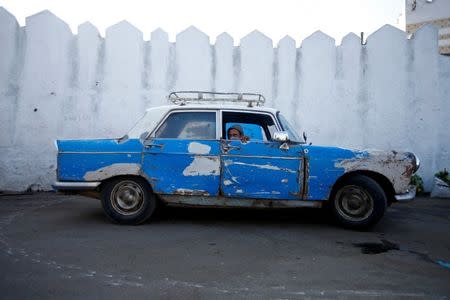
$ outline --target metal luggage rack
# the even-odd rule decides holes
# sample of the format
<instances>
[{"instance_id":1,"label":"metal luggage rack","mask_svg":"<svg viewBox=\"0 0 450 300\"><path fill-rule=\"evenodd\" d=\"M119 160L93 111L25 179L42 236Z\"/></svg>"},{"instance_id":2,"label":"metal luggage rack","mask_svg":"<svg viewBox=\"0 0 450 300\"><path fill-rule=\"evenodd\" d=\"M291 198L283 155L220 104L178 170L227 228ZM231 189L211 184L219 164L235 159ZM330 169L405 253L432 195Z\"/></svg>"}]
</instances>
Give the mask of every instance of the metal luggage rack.
<instances>
[{"instance_id":1,"label":"metal luggage rack","mask_svg":"<svg viewBox=\"0 0 450 300\"><path fill-rule=\"evenodd\" d=\"M265 98L263 95L255 93L234 93L216 92L194 91L177 91L175 92L171 92L168 97L169 100L178 105L185 105L188 103L202 103L207 102L211 103L218 102L246 103L248 104L248 107L258 106L262 106L265 102Z\"/></svg>"}]
</instances>

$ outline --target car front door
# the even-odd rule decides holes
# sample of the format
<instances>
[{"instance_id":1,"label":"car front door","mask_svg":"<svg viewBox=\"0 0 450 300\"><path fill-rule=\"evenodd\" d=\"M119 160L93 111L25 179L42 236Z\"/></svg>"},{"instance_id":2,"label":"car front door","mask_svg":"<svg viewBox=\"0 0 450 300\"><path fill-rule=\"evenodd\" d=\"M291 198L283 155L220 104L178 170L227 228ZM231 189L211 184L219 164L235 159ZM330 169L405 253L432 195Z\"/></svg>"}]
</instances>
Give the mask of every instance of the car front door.
<instances>
[{"instance_id":1,"label":"car front door","mask_svg":"<svg viewBox=\"0 0 450 300\"><path fill-rule=\"evenodd\" d=\"M180 110L169 113L160 125L144 143L143 171L150 182L154 192L159 194L178 195L218 196L220 172L220 143L217 137L217 112L212 110L198 111L186 111Z\"/></svg>"},{"instance_id":2,"label":"car front door","mask_svg":"<svg viewBox=\"0 0 450 300\"><path fill-rule=\"evenodd\" d=\"M275 141L271 141L270 132L265 126L264 122L257 121L258 115L253 114L249 117L244 114L234 113L227 114L229 115L222 114L223 123L222 128L223 132L233 122L239 120L239 124L244 124L247 117L253 124L258 123L262 130L265 137L261 139L250 138L249 142L243 142L239 140L228 140L225 131L222 135L221 148L222 153L221 158L221 189L223 196L229 197L267 199L294 200L301 200L302 196L303 170L303 152L300 144L285 144ZM267 124L276 127L275 119L271 116L272 122L266 114L260 117L266 119L274 124Z\"/></svg>"}]
</instances>

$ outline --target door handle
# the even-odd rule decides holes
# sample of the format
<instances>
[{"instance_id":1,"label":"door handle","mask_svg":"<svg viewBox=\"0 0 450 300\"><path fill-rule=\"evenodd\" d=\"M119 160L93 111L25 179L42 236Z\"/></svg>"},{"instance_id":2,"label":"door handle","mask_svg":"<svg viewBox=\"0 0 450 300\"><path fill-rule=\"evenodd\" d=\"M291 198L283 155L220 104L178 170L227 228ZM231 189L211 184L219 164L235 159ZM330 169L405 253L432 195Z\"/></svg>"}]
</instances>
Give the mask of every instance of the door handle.
<instances>
[{"instance_id":1,"label":"door handle","mask_svg":"<svg viewBox=\"0 0 450 300\"><path fill-rule=\"evenodd\" d=\"M238 146L233 146L225 145L224 144L223 149L227 151L232 150L239 150L242 148Z\"/></svg>"},{"instance_id":2,"label":"door handle","mask_svg":"<svg viewBox=\"0 0 450 300\"><path fill-rule=\"evenodd\" d=\"M145 144L145 148L157 147L161 148L164 146L161 144Z\"/></svg>"}]
</instances>

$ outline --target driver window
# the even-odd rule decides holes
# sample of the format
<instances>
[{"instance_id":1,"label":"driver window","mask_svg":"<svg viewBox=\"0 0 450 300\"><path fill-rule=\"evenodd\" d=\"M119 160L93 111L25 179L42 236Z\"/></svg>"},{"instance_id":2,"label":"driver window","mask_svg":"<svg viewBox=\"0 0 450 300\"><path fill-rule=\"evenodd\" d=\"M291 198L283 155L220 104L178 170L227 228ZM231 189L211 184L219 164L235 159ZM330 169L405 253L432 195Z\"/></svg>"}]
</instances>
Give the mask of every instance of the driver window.
<instances>
[{"instance_id":1,"label":"driver window","mask_svg":"<svg viewBox=\"0 0 450 300\"><path fill-rule=\"evenodd\" d=\"M155 133L155 138L193 139L207 139L211 140L216 139L216 112L176 112L169 115L169 116Z\"/></svg>"},{"instance_id":2,"label":"driver window","mask_svg":"<svg viewBox=\"0 0 450 300\"><path fill-rule=\"evenodd\" d=\"M230 139L229 133L230 129L236 128L242 136L244 136L250 140L259 140L266 141L271 140L273 133L277 130L274 121L270 115L254 113L232 112L222 112L222 139Z\"/></svg>"},{"instance_id":3,"label":"driver window","mask_svg":"<svg viewBox=\"0 0 450 300\"><path fill-rule=\"evenodd\" d=\"M250 140L267 140L267 138L263 129L260 125L248 123L243 123L230 122L226 123L226 131L227 135L226 138L230 140L229 132L230 128L238 128L242 130L242 134L243 136L247 136Z\"/></svg>"}]
</instances>

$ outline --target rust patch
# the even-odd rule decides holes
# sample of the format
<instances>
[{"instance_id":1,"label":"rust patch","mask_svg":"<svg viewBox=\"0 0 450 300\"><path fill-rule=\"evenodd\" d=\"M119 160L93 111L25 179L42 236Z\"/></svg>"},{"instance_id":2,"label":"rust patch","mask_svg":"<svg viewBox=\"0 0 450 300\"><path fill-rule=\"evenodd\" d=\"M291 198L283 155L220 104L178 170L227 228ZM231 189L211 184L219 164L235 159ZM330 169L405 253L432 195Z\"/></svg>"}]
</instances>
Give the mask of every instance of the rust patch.
<instances>
[{"instance_id":1,"label":"rust patch","mask_svg":"<svg viewBox=\"0 0 450 300\"><path fill-rule=\"evenodd\" d=\"M311 207L321 208L323 204L323 201L286 200L271 200L265 199L243 198L229 198L221 196L215 197L209 197L200 195L188 197L177 195L160 195L161 199L168 205L188 207L204 207L227 208L237 207L244 208L270 209L273 208L288 208Z\"/></svg>"},{"instance_id":2,"label":"rust patch","mask_svg":"<svg viewBox=\"0 0 450 300\"><path fill-rule=\"evenodd\" d=\"M207 191L203 190L182 189L176 189L178 190L175 190L174 194L186 196L208 196L210 195Z\"/></svg>"},{"instance_id":3,"label":"rust patch","mask_svg":"<svg viewBox=\"0 0 450 300\"><path fill-rule=\"evenodd\" d=\"M405 171L401 174L406 177L409 178L413 175L415 170L415 166L411 165L405 167Z\"/></svg>"},{"instance_id":4,"label":"rust patch","mask_svg":"<svg viewBox=\"0 0 450 300\"><path fill-rule=\"evenodd\" d=\"M302 199L306 199L308 195L309 181L309 159L306 155L303 155L303 176L302 189L301 193L302 195Z\"/></svg>"},{"instance_id":5,"label":"rust patch","mask_svg":"<svg viewBox=\"0 0 450 300\"><path fill-rule=\"evenodd\" d=\"M117 138L117 143L120 144L122 144L126 142L126 140L127 142L129 138L127 134L123 136L118 139Z\"/></svg>"}]
</instances>

